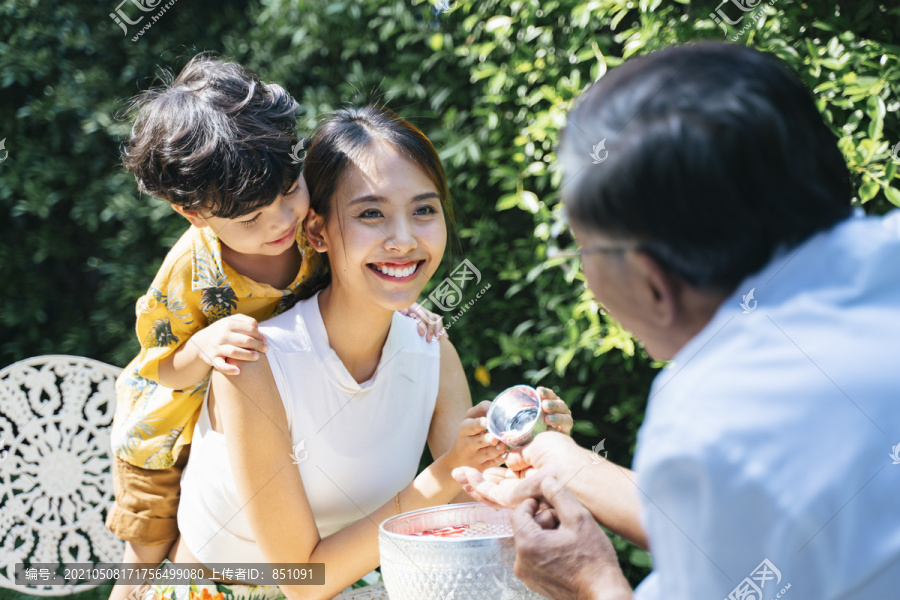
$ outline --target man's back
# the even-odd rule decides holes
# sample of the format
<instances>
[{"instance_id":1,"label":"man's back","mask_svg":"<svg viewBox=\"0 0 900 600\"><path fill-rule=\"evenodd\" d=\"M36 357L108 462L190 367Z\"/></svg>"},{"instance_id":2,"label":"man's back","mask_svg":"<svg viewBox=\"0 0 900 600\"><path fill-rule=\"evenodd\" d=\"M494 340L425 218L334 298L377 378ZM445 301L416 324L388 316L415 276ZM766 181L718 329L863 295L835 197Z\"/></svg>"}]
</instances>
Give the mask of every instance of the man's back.
<instances>
[{"instance_id":1,"label":"man's back","mask_svg":"<svg viewBox=\"0 0 900 600\"><path fill-rule=\"evenodd\" d=\"M721 307L708 325L675 356L672 363L654 382L634 464L644 498L643 516L655 562L654 573L639 589L638 598L741 598L758 587L762 598L877 599L900 598L900 525L896 502L900 481L900 461L890 457L900 436L900 211L883 218L851 218L774 259L759 273L747 279Z\"/></svg>"}]
</instances>

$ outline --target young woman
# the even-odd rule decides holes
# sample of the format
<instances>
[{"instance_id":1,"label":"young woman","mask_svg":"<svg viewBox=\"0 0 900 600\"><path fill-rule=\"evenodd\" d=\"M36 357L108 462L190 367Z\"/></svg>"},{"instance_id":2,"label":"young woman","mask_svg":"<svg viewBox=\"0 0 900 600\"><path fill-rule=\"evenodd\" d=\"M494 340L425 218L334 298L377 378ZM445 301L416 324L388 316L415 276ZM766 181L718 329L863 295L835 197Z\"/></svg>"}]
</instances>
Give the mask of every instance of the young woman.
<instances>
[{"instance_id":1,"label":"young woman","mask_svg":"<svg viewBox=\"0 0 900 600\"><path fill-rule=\"evenodd\" d=\"M331 280L322 291L261 326L271 348L258 362L245 364L237 376L214 375L194 436L194 447L184 475L178 519L181 536L169 557L175 562L325 563L326 585L255 589L254 594L283 594L291 598L331 598L379 564L377 525L395 514L467 498L449 472L462 465L482 469L502 463L506 449L484 430L488 401L473 407L460 361L449 340L430 345L416 333L416 323L395 312L412 304L439 265L446 245L449 195L443 169L432 145L420 131L385 108L338 111L321 129L307 153L305 173L312 203L305 230L315 250L328 256ZM552 424L565 432L571 428L571 416L559 401L550 412L562 412ZM417 466L426 441L436 461L416 477Z\"/></svg>"}]
</instances>

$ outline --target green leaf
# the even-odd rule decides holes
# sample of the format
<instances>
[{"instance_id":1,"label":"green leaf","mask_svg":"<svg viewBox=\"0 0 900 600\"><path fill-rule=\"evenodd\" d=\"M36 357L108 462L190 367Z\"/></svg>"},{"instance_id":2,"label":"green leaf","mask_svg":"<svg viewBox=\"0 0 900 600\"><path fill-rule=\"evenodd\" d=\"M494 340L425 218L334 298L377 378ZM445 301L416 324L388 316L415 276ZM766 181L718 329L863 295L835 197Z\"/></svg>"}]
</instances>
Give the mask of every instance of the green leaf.
<instances>
[{"instance_id":1,"label":"green leaf","mask_svg":"<svg viewBox=\"0 0 900 600\"><path fill-rule=\"evenodd\" d=\"M503 195L498 201L495 206L497 211L503 211L508 210L517 206L519 202L518 195L514 193Z\"/></svg>"},{"instance_id":2,"label":"green leaf","mask_svg":"<svg viewBox=\"0 0 900 600\"><path fill-rule=\"evenodd\" d=\"M832 58L826 58L821 61L820 64L827 69L834 71L838 71L842 70L850 58L849 55L844 57L840 60Z\"/></svg>"},{"instance_id":3,"label":"green leaf","mask_svg":"<svg viewBox=\"0 0 900 600\"><path fill-rule=\"evenodd\" d=\"M573 421L573 432L587 436L592 437L599 435L599 430L594 423L587 420L578 419Z\"/></svg>"},{"instance_id":4,"label":"green leaf","mask_svg":"<svg viewBox=\"0 0 900 600\"><path fill-rule=\"evenodd\" d=\"M610 28L615 31L618 25L624 17L628 14L629 10L628 8L624 8L619 11L614 16L610 22Z\"/></svg>"},{"instance_id":5,"label":"green leaf","mask_svg":"<svg viewBox=\"0 0 900 600\"><path fill-rule=\"evenodd\" d=\"M883 119L885 115L886 111L885 103L880 96L870 96L867 102L867 113L871 119L876 120Z\"/></svg>"},{"instance_id":6,"label":"green leaf","mask_svg":"<svg viewBox=\"0 0 900 600\"><path fill-rule=\"evenodd\" d=\"M863 184L859 189L859 198L861 203L865 203L869 201L874 198L878 191L879 187L878 183L873 181Z\"/></svg>"},{"instance_id":7,"label":"green leaf","mask_svg":"<svg viewBox=\"0 0 900 600\"><path fill-rule=\"evenodd\" d=\"M884 190L885 195L890 202L895 206L900 207L900 190L890 186L886 186Z\"/></svg>"},{"instance_id":8,"label":"green leaf","mask_svg":"<svg viewBox=\"0 0 900 600\"><path fill-rule=\"evenodd\" d=\"M819 21L814 21L812 24L813 27L826 31L833 32L837 32L840 30L832 24Z\"/></svg>"},{"instance_id":9,"label":"green leaf","mask_svg":"<svg viewBox=\"0 0 900 600\"><path fill-rule=\"evenodd\" d=\"M512 19L508 16L498 15L490 18L485 25L486 32L493 32L506 33L510 28Z\"/></svg>"},{"instance_id":10,"label":"green leaf","mask_svg":"<svg viewBox=\"0 0 900 600\"><path fill-rule=\"evenodd\" d=\"M634 565L648 568L652 567L652 558L650 553L639 548L632 548L629 556L630 562Z\"/></svg>"},{"instance_id":11,"label":"green leaf","mask_svg":"<svg viewBox=\"0 0 900 600\"><path fill-rule=\"evenodd\" d=\"M578 347L570 346L562 351L557 358L554 364L557 374L561 375L565 372L566 368L574 357Z\"/></svg>"},{"instance_id":12,"label":"green leaf","mask_svg":"<svg viewBox=\"0 0 900 600\"><path fill-rule=\"evenodd\" d=\"M537 195L534 193L528 190L521 192L520 197L519 205L522 209L535 214L539 211L539 201Z\"/></svg>"},{"instance_id":13,"label":"green leaf","mask_svg":"<svg viewBox=\"0 0 900 600\"><path fill-rule=\"evenodd\" d=\"M867 101L867 106L866 113L871 120L867 130L869 138L876 141L880 139L883 131L883 126L886 109L884 102L879 96L870 96Z\"/></svg>"}]
</instances>

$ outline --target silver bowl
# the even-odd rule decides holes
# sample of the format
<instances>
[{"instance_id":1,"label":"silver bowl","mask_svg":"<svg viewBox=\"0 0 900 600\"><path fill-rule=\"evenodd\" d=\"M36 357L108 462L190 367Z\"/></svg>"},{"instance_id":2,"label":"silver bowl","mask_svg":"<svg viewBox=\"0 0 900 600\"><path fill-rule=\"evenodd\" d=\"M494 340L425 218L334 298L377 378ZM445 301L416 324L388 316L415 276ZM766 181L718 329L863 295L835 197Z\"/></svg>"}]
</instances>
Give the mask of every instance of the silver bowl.
<instances>
[{"instance_id":1,"label":"silver bowl","mask_svg":"<svg viewBox=\"0 0 900 600\"><path fill-rule=\"evenodd\" d=\"M543 597L526 588L513 572L515 549L508 509L494 509L478 502L440 506L402 514L386 520L379 526L379 545L381 557L381 571L390 600L535 600ZM423 531L457 525L469 525L460 537L417 536Z\"/></svg>"},{"instance_id":2,"label":"silver bowl","mask_svg":"<svg viewBox=\"0 0 900 600\"><path fill-rule=\"evenodd\" d=\"M547 430L547 426L542 419L543 414L540 395L535 389L525 385L517 385L502 392L493 400L486 416L488 432L511 448L515 449L526 445L532 441L537 434Z\"/></svg>"}]
</instances>

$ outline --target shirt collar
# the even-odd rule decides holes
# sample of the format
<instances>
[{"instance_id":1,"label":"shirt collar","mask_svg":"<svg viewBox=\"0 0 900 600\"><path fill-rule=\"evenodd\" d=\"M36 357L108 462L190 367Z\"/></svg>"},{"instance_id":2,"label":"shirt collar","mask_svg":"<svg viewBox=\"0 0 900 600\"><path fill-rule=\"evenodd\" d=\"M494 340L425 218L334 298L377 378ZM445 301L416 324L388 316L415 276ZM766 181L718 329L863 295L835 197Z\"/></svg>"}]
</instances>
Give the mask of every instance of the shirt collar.
<instances>
[{"instance_id":1,"label":"shirt collar","mask_svg":"<svg viewBox=\"0 0 900 600\"><path fill-rule=\"evenodd\" d=\"M193 291L203 290L209 288L224 287L229 284L224 271L221 256L221 248L219 240L210 227L194 228L194 235L192 241L192 252L191 256L192 276L191 286Z\"/></svg>"},{"instance_id":2,"label":"shirt collar","mask_svg":"<svg viewBox=\"0 0 900 600\"><path fill-rule=\"evenodd\" d=\"M360 383L355 380L331 346L319 305L319 297L321 292L317 292L313 297L300 303L300 311L313 349L320 358L325 372L334 385L346 393L357 395L372 389L380 379L390 377L390 373L381 374L398 354L406 349L402 342L401 333L404 327L409 327L412 322L398 312L393 312L390 328L382 349L380 358L374 374L366 381Z\"/></svg>"},{"instance_id":3,"label":"shirt collar","mask_svg":"<svg viewBox=\"0 0 900 600\"><path fill-rule=\"evenodd\" d=\"M303 264L302 270L286 290L278 290L267 285L256 282L238 273L223 263L221 255L221 242L210 227L203 228L193 228L191 264L192 270L192 278L191 287L193 291L200 291L211 288L231 287L238 296L275 296L293 292L307 279L304 274L321 268L322 259L312 248L306 238L302 227L298 227L295 240L301 252Z\"/></svg>"}]
</instances>

